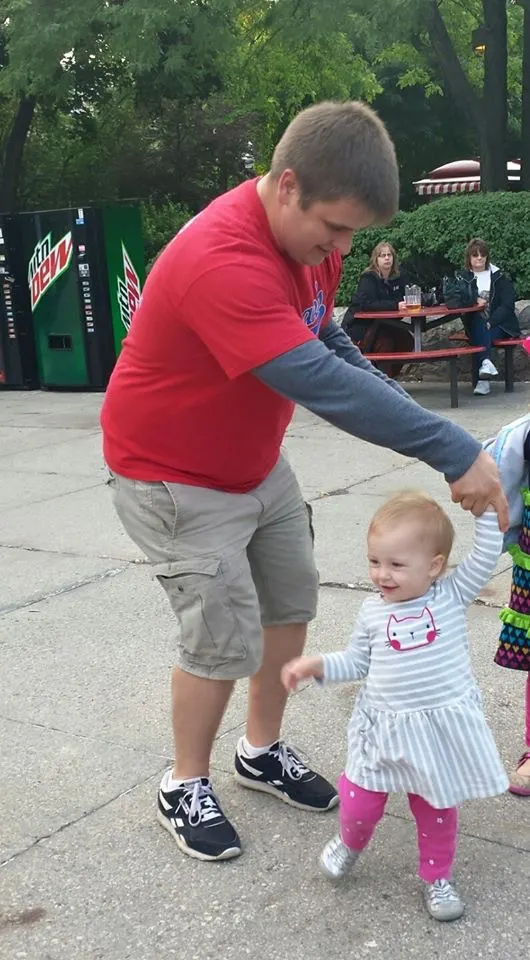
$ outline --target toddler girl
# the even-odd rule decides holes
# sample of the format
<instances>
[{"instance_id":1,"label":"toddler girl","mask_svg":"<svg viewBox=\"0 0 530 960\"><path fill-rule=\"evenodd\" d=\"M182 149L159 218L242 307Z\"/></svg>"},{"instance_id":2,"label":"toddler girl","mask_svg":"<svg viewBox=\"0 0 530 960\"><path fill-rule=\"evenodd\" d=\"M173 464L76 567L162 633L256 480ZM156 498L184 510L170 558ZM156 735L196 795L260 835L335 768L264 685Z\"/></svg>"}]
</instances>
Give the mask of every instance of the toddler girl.
<instances>
[{"instance_id":1,"label":"toddler girl","mask_svg":"<svg viewBox=\"0 0 530 960\"><path fill-rule=\"evenodd\" d=\"M421 493L405 492L392 497L374 516L368 532L368 557L371 577L380 593L364 600L350 644L345 651L295 659L285 666L281 676L286 689L294 689L301 680L312 676L323 683L366 680L358 695L348 730L347 766L339 781L340 833L325 846L319 862L330 879L341 879L367 845L383 813L388 793L406 791L418 831L419 875L425 882L425 903L430 915L439 920L455 920L465 909L451 882L457 835L457 806L466 800L501 794L509 784L482 709L480 696L471 668L464 611L489 579L501 551L502 539L495 512L477 518L473 551L450 575L443 577L455 534L448 516L432 498Z\"/></svg>"}]
</instances>

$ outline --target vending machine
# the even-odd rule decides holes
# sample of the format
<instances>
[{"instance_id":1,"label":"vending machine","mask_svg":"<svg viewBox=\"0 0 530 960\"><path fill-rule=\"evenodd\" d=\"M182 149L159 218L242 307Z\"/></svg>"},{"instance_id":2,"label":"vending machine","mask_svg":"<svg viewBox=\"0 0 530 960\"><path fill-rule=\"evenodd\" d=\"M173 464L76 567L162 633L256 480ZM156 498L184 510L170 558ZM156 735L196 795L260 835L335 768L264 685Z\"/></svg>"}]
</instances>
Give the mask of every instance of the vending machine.
<instances>
[{"instance_id":1,"label":"vending machine","mask_svg":"<svg viewBox=\"0 0 530 960\"><path fill-rule=\"evenodd\" d=\"M14 283L18 289L22 263L25 292L17 294L21 301L27 296L25 326L32 330L38 383L42 388L68 388L105 389L139 299L144 278L144 253L140 211L138 207L117 205L22 213L12 217L13 257L17 267Z\"/></svg>"},{"instance_id":2,"label":"vending machine","mask_svg":"<svg viewBox=\"0 0 530 960\"><path fill-rule=\"evenodd\" d=\"M31 315L29 290L26 277L25 265L21 252L21 240L18 220L15 216L0 215L0 386L27 389L38 388L39 378Z\"/></svg>"}]
</instances>

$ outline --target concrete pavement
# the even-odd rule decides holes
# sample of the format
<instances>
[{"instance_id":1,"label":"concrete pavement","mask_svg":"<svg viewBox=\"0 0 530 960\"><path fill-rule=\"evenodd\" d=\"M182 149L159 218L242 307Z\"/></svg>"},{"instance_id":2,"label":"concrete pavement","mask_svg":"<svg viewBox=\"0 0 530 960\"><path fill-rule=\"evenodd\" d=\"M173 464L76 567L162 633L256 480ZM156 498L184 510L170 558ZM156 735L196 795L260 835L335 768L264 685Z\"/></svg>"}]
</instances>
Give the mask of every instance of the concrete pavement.
<instances>
[{"instance_id":1,"label":"concrete pavement","mask_svg":"<svg viewBox=\"0 0 530 960\"><path fill-rule=\"evenodd\" d=\"M244 841L244 857L226 864L203 864L184 858L153 817L157 783L172 754L168 701L174 627L163 593L150 579L141 555L120 529L106 489L97 418L101 396L88 394L1 393L0 402L0 960L132 960L265 957L269 960L319 960L324 957L382 960L489 958L517 959L529 956L530 802L506 796L464 807L456 877L469 907L464 921L444 927L425 917L415 872L415 833L403 798L393 798L375 841L350 880L336 890L319 875L316 864L320 848L335 830L335 815L308 815L236 786L231 775L234 747L245 720L245 685L240 683L226 715L214 752L214 782ZM315 511L316 547L322 583L319 617L311 629L310 648L332 650L344 645L368 584L363 538L371 513L395 488L419 486L448 501L444 480L424 466L354 440L300 410L288 434L288 452ZM503 558L495 577L469 615L472 652L489 719L509 769L523 746L523 679L492 664L499 627L498 610L508 597L509 563ZM321 692L309 683L289 701L284 732L332 779L340 772L353 687ZM530 386L520 383L508 398L499 384L489 398L472 399L469 385L461 388L461 408L449 411L447 384L413 384L410 391L422 403L452 417L482 439L529 408ZM457 525L456 560L469 548L473 523L458 507L448 505Z\"/></svg>"}]
</instances>

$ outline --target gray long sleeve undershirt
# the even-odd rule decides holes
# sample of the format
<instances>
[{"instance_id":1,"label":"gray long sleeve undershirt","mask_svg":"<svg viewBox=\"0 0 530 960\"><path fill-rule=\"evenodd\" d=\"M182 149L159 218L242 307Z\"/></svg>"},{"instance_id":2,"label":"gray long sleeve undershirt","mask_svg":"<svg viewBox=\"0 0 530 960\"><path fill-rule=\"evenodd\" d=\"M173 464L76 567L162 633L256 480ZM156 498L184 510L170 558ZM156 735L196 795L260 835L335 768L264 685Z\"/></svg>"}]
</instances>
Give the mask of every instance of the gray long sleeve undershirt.
<instances>
[{"instance_id":1,"label":"gray long sleeve undershirt","mask_svg":"<svg viewBox=\"0 0 530 960\"><path fill-rule=\"evenodd\" d=\"M352 344L339 343L335 336L335 346L329 347L334 341L335 330L328 336L307 342L255 369L254 375L272 389L351 435L410 457L417 458L444 474L448 483L457 480L468 470L482 450L481 444L460 427L445 418L426 410L410 398L401 387L376 370Z\"/></svg>"},{"instance_id":2,"label":"gray long sleeve undershirt","mask_svg":"<svg viewBox=\"0 0 530 960\"><path fill-rule=\"evenodd\" d=\"M363 356L358 347L354 345L344 330L331 320L320 332L319 338L329 350L350 364L373 374L385 382L397 392L408 399L412 399L400 384L390 378L383 372L374 367L372 363Z\"/></svg>"}]
</instances>

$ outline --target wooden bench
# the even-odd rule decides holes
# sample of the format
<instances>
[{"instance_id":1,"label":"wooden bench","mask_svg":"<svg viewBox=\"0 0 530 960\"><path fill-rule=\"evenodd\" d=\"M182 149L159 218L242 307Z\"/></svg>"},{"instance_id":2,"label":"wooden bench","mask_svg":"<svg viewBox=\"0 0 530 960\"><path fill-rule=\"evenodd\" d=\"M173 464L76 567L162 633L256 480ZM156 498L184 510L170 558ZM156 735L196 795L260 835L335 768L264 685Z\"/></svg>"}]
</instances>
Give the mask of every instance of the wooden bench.
<instances>
[{"instance_id":1,"label":"wooden bench","mask_svg":"<svg viewBox=\"0 0 530 960\"><path fill-rule=\"evenodd\" d=\"M513 352L515 347L521 346L527 338L496 340L492 342L495 349L504 349L505 392L514 392L514 356Z\"/></svg>"},{"instance_id":2,"label":"wooden bench","mask_svg":"<svg viewBox=\"0 0 530 960\"><path fill-rule=\"evenodd\" d=\"M372 362L400 361L410 364L424 363L447 360L449 364L451 408L458 407L457 359L462 356L468 356L482 352L484 347L462 346L460 347L443 349L401 353L368 353L364 355Z\"/></svg>"},{"instance_id":3,"label":"wooden bench","mask_svg":"<svg viewBox=\"0 0 530 960\"><path fill-rule=\"evenodd\" d=\"M515 348L522 345L527 338L513 338L493 341L493 348L504 350L505 391L506 392L514 392L514 356L513 352ZM464 331L460 331L449 336L449 341L456 342L469 343L468 339Z\"/></svg>"}]
</instances>

